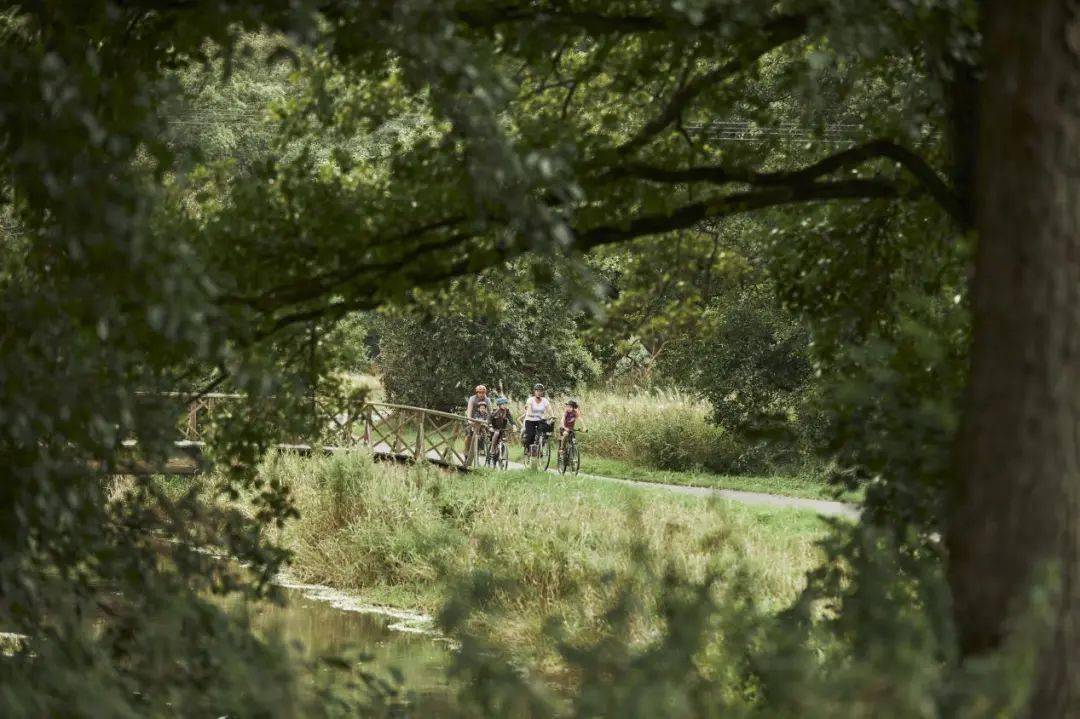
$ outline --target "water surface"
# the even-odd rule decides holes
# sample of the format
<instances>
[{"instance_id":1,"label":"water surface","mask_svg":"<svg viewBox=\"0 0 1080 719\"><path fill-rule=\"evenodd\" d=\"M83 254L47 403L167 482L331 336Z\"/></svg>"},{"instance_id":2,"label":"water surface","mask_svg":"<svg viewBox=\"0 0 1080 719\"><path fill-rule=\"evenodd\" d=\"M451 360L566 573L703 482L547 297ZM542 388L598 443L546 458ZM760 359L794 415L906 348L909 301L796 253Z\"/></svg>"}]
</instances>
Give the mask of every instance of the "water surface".
<instances>
[{"instance_id":1,"label":"water surface","mask_svg":"<svg viewBox=\"0 0 1080 719\"><path fill-rule=\"evenodd\" d=\"M387 609L390 615L327 588L302 586L282 588L287 601L283 606L268 603L258 605L253 612L253 622L258 632L275 633L295 648L304 660L332 654L351 660L359 654L368 656L363 666L380 676L390 679L396 674L404 687L411 695L414 716L437 717L445 715L451 692L445 676L451 650L449 643L432 632L430 621L421 616Z\"/></svg>"}]
</instances>

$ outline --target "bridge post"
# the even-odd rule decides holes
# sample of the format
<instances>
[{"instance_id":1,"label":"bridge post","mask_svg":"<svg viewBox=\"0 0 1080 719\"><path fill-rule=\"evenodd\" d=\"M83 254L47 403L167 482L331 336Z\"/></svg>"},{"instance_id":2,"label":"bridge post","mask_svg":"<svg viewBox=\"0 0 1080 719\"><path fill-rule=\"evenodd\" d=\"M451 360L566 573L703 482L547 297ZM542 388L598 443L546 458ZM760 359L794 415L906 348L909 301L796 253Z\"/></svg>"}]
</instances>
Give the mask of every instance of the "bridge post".
<instances>
[{"instance_id":1,"label":"bridge post","mask_svg":"<svg viewBox=\"0 0 1080 719\"><path fill-rule=\"evenodd\" d=\"M419 419L419 430L418 430L416 446L414 452L414 461L418 462L422 459L427 459L426 454L424 450L425 434L426 414L422 412L418 413Z\"/></svg>"},{"instance_id":2,"label":"bridge post","mask_svg":"<svg viewBox=\"0 0 1080 719\"><path fill-rule=\"evenodd\" d=\"M475 466L477 461L479 438L478 430L472 427L473 430L469 438L468 448L466 454L464 467L470 469Z\"/></svg>"},{"instance_id":3,"label":"bridge post","mask_svg":"<svg viewBox=\"0 0 1080 719\"><path fill-rule=\"evenodd\" d=\"M371 446L371 431L373 407L369 404L367 404L362 408L364 426L363 435L363 442L365 446Z\"/></svg>"},{"instance_id":4,"label":"bridge post","mask_svg":"<svg viewBox=\"0 0 1080 719\"><path fill-rule=\"evenodd\" d=\"M191 441L196 441L199 439L197 426L198 402L192 402L188 408L188 416L187 429L185 439Z\"/></svg>"}]
</instances>

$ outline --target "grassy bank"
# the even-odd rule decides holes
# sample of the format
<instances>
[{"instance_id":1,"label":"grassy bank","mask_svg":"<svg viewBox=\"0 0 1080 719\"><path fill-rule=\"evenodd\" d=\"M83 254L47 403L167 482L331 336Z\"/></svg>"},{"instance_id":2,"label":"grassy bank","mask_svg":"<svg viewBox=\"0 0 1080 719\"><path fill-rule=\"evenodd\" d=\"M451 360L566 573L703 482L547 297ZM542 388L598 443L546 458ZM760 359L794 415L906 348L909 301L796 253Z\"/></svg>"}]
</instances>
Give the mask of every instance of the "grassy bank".
<instances>
[{"instance_id":1,"label":"grassy bank","mask_svg":"<svg viewBox=\"0 0 1080 719\"><path fill-rule=\"evenodd\" d=\"M561 617L578 637L604 631L603 613L627 582L651 591L656 575L667 572L698 579L708 572L740 577L762 609L772 611L787 605L803 586L805 572L821 560L816 544L826 525L813 514L712 504L691 498L661 496L612 485L526 472L446 474L433 468L375 463L364 453L325 458L273 457L262 468L263 477L284 482L294 494L300 514L278 538L295 553L290 572L299 579L355 592L372 601L435 612L454 594L457 581L477 572L491 577L491 587L473 621L485 633L548 662L554 654L543 630L546 618ZM643 638L656 630L655 610L646 611L634 631Z\"/></svg>"}]
</instances>

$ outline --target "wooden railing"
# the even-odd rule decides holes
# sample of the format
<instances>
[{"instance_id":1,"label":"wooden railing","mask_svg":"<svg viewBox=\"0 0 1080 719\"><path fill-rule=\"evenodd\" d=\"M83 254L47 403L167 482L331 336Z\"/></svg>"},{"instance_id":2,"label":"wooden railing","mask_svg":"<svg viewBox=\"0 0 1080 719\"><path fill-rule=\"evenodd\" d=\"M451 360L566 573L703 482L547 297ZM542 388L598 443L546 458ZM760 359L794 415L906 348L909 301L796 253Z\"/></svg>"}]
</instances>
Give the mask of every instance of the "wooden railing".
<instances>
[{"instance_id":1,"label":"wooden railing","mask_svg":"<svg viewBox=\"0 0 1080 719\"><path fill-rule=\"evenodd\" d=\"M375 455L413 461L427 461L450 467L469 468L478 464L477 435L468 436L469 421L465 416L423 408L396 404L367 402L341 408L328 406L321 400L315 400L324 420L319 437L304 438L281 446L301 450L320 448L333 452L367 445ZM206 394L188 404L185 417L180 426L181 441L189 445L199 445L207 440L214 422L214 415L225 406L238 404L246 398L242 395L224 394ZM182 395L167 395L178 399Z\"/></svg>"}]
</instances>

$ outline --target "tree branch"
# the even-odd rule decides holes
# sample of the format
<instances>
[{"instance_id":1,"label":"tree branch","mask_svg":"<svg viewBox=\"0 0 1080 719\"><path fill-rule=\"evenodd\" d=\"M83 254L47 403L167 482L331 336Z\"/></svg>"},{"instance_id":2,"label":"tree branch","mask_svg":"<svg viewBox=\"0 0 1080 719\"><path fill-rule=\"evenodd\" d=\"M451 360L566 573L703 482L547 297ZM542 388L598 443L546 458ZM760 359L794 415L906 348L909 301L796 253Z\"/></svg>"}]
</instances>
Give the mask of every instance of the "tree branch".
<instances>
[{"instance_id":1,"label":"tree branch","mask_svg":"<svg viewBox=\"0 0 1080 719\"><path fill-rule=\"evenodd\" d=\"M762 172L749 168L710 165L672 169L637 163L630 163L612 168L602 179L611 180L632 178L661 183L691 183L702 182L716 185L743 183L758 187L788 186L812 182L840 170L856 166L875 159L890 159L904 167L951 217L963 226L965 222L961 199L926 160L913 151L890 140L877 139L829 156L807 167L792 171Z\"/></svg>"},{"instance_id":2,"label":"tree branch","mask_svg":"<svg viewBox=\"0 0 1080 719\"><path fill-rule=\"evenodd\" d=\"M578 231L570 249L584 252L602 246L691 227L703 221L764 208L818 201L888 199L903 197L903 193L893 184L885 181L868 179L810 183L793 186L776 187L716 197L686 205L666 214L643 215L621 224L600 226ZM521 245L485 249L488 255L480 266L467 254L441 268L414 268L412 273L406 272L401 281L416 287L433 287L453 279L488 268L527 253L528 247ZM289 326L322 318L336 318L353 311L373 309L384 300L374 287L366 292L343 301L299 311L276 318L266 335L272 334Z\"/></svg>"},{"instance_id":3,"label":"tree branch","mask_svg":"<svg viewBox=\"0 0 1080 719\"><path fill-rule=\"evenodd\" d=\"M817 201L829 201L843 199L894 199L904 196L895 185L886 181L866 179L862 180L845 180L776 187L724 195L685 205L669 213L640 216L626 223L594 227L579 233L573 247L584 252L600 246L691 227L705 220L764 208Z\"/></svg>"},{"instance_id":4,"label":"tree branch","mask_svg":"<svg viewBox=\"0 0 1080 719\"><path fill-rule=\"evenodd\" d=\"M333 292L341 286L356 279L357 275L393 270L412 260L435 251L450 249L467 240L469 236L459 233L415 247L410 257L396 257L380 262L359 262L316 274L298 281L275 286L258 295L226 295L218 298L219 303L225 305L246 305L256 309L269 310L282 306L300 303ZM461 224L466 218L462 216L454 216L446 219L432 222L386 238L377 245L393 244L419 237L427 233Z\"/></svg>"},{"instance_id":5,"label":"tree branch","mask_svg":"<svg viewBox=\"0 0 1080 719\"><path fill-rule=\"evenodd\" d=\"M479 29L524 22L549 23L579 28L598 35L619 33L628 34L653 32L683 27L684 23L675 18L652 15L616 15L584 10L579 11L519 5L505 5L496 7L458 11L457 18L471 27ZM717 17L711 16L701 25L706 26Z\"/></svg>"}]
</instances>

